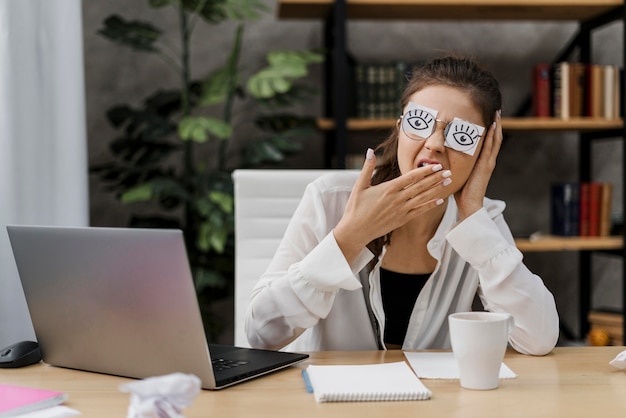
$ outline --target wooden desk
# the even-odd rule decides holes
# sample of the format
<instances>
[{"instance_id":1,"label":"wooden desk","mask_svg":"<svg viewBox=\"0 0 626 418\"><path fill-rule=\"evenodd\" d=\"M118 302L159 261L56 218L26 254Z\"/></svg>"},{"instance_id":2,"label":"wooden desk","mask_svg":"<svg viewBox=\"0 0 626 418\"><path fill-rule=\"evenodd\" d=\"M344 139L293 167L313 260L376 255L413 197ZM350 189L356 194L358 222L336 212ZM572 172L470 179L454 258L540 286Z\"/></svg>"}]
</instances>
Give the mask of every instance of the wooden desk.
<instances>
[{"instance_id":1,"label":"wooden desk","mask_svg":"<svg viewBox=\"0 0 626 418\"><path fill-rule=\"evenodd\" d=\"M323 364L342 364L373 363L397 361L403 357L400 351L329 352L314 353L310 360L295 367L253 380L219 391L202 391L191 406L184 411L185 417L304 417L360 417L364 418L387 416L402 417L528 417L600 417L626 417L626 373L607 364L626 347L569 347L555 349L553 353L544 357L525 356L512 352L507 353L505 363L519 376L515 379L501 380L499 389L489 391L474 391L460 388L458 380L422 380L433 393L432 399L424 401L398 402L316 403L312 394L306 393L300 369L310 363ZM19 369L0 369L0 382L10 384L61 390L70 395L66 405L80 411L84 417L126 417L129 395L118 391L118 385L130 379L64 369L42 364Z\"/></svg>"}]
</instances>

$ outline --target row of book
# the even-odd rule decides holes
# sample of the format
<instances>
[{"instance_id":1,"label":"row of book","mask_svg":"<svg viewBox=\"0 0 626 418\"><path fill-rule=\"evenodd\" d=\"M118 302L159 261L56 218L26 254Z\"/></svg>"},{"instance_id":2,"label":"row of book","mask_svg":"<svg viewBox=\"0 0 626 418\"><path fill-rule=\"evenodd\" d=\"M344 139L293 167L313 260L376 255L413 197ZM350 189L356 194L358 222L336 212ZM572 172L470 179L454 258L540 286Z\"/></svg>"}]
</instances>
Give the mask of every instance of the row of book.
<instances>
[{"instance_id":1,"label":"row of book","mask_svg":"<svg viewBox=\"0 0 626 418\"><path fill-rule=\"evenodd\" d=\"M353 87L355 98L355 102L350 116L367 119L376 119L395 118L399 117L400 96L405 88L412 65L402 61L397 61L392 63L380 64L356 63L353 68Z\"/></svg>"},{"instance_id":2,"label":"row of book","mask_svg":"<svg viewBox=\"0 0 626 418\"><path fill-rule=\"evenodd\" d=\"M611 219L612 183L590 181L584 182L559 183L551 185L551 234L559 236L609 236L611 232Z\"/></svg>"},{"instance_id":3,"label":"row of book","mask_svg":"<svg viewBox=\"0 0 626 418\"><path fill-rule=\"evenodd\" d=\"M623 115L623 107L621 91L623 81L623 69L614 65L606 65L571 62L561 62L554 64L541 63L534 66L532 78L532 105L533 115L539 117L553 117L566 119L577 117L592 117L610 119L617 119Z\"/></svg>"}]
</instances>

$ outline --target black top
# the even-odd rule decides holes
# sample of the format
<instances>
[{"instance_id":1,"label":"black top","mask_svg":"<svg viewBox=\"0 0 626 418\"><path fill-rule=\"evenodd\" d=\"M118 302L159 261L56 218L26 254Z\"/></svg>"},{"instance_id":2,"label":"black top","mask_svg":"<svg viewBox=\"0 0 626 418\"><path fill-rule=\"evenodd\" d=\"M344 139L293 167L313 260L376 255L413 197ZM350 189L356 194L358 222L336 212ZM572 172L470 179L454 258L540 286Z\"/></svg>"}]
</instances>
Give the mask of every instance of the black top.
<instances>
[{"instance_id":1,"label":"black top","mask_svg":"<svg viewBox=\"0 0 626 418\"><path fill-rule=\"evenodd\" d=\"M381 292L383 307L385 314L385 320L384 341L388 344L393 344L402 345L407 331L409 320L415 304L418 295L430 276L430 274L407 274L395 272L380 268L380 276Z\"/></svg>"}]
</instances>

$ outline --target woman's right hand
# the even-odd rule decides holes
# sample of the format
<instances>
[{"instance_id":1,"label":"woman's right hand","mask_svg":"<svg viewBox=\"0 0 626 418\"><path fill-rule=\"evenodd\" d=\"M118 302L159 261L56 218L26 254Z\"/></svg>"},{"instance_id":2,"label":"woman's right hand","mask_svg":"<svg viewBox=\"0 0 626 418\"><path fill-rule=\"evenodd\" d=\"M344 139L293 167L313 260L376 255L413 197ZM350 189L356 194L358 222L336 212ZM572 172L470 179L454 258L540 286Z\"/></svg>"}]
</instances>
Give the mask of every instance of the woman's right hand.
<instances>
[{"instance_id":1,"label":"woman's right hand","mask_svg":"<svg viewBox=\"0 0 626 418\"><path fill-rule=\"evenodd\" d=\"M376 157L372 149L368 149L363 167L351 193L342 218L333 231L335 238L347 261L351 263L361 250L374 239L383 236L413 219L422 213L444 203L440 189L449 184L450 170L441 171L443 167L438 164L434 166L426 166L414 169L396 178L377 185L371 185L371 179L376 166Z\"/></svg>"}]
</instances>

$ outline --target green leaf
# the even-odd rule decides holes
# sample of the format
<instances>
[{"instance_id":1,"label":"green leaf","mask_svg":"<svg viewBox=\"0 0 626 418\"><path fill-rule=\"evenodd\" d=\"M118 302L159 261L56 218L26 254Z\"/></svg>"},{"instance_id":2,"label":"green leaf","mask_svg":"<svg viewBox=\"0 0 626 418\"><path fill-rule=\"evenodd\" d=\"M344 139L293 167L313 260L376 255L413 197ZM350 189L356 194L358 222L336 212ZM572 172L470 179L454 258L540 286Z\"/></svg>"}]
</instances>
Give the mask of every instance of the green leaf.
<instances>
[{"instance_id":1,"label":"green leaf","mask_svg":"<svg viewBox=\"0 0 626 418\"><path fill-rule=\"evenodd\" d=\"M249 144L244 148L244 158L247 164L252 165L258 165L266 163L277 163L284 160L285 156L282 152L269 141L261 141L256 141Z\"/></svg>"},{"instance_id":2,"label":"green leaf","mask_svg":"<svg viewBox=\"0 0 626 418\"><path fill-rule=\"evenodd\" d=\"M250 77L247 84L248 91L255 97L265 99L288 92L293 85L293 80L307 76L307 66L312 63L323 62L323 55L307 51L276 51L268 54L267 58L269 65Z\"/></svg>"},{"instance_id":3,"label":"green leaf","mask_svg":"<svg viewBox=\"0 0 626 418\"><path fill-rule=\"evenodd\" d=\"M202 222L198 232L198 237L197 244L200 249L204 251L214 250L218 253L223 253L227 242L229 229L222 225L217 225L211 222Z\"/></svg>"},{"instance_id":4,"label":"green leaf","mask_svg":"<svg viewBox=\"0 0 626 418\"><path fill-rule=\"evenodd\" d=\"M314 87L301 84L293 84L291 88L287 92L266 98L256 98L257 104L259 108L273 111L276 109L283 107L290 107L298 103L307 103L311 101L313 97L319 93L319 89Z\"/></svg>"},{"instance_id":5,"label":"green leaf","mask_svg":"<svg viewBox=\"0 0 626 418\"><path fill-rule=\"evenodd\" d=\"M320 53L308 50L302 51L273 51L267 54L267 59L270 64L270 66L291 68L304 67L311 64L324 62L324 55Z\"/></svg>"},{"instance_id":6,"label":"green leaf","mask_svg":"<svg viewBox=\"0 0 626 418\"><path fill-rule=\"evenodd\" d=\"M229 194L217 191L211 191L209 194L210 201L218 205L223 213L232 214L234 207L234 203L233 196Z\"/></svg>"},{"instance_id":7,"label":"green leaf","mask_svg":"<svg viewBox=\"0 0 626 418\"><path fill-rule=\"evenodd\" d=\"M222 68L209 75L203 84L199 103L204 106L222 102L226 99L231 81L232 76L227 68Z\"/></svg>"},{"instance_id":8,"label":"green leaf","mask_svg":"<svg viewBox=\"0 0 626 418\"><path fill-rule=\"evenodd\" d=\"M121 199L122 203L129 204L127 203L143 202L151 200L153 196L152 191L152 186L149 182L135 187L128 190L122 194Z\"/></svg>"},{"instance_id":9,"label":"green leaf","mask_svg":"<svg viewBox=\"0 0 626 418\"><path fill-rule=\"evenodd\" d=\"M269 11L269 9L262 1L254 0L226 0L223 4L223 12L228 19L237 20L252 20L260 18L262 12L263 13Z\"/></svg>"},{"instance_id":10,"label":"green leaf","mask_svg":"<svg viewBox=\"0 0 626 418\"><path fill-rule=\"evenodd\" d=\"M137 50L147 52L158 52L158 49L154 45L159 39L162 33L160 29L147 22L137 21L127 21L118 15L112 15L105 19L103 28L98 31L99 34L112 41Z\"/></svg>"},{"instance_id":11,"label":"green leaf","mask_svg":"<svg viewBox=\"0 0 626 418\"><path fill-rule=\"evenodd\" d=\"M178 132L182 140L190 140L201 143L208 141L210 134L222 140L230 138L232 134L232 127L227 123L218 119L209 117L199 117L189 116L182 119L181 120L178 127Z\"/></svg>"}]
</instances>

